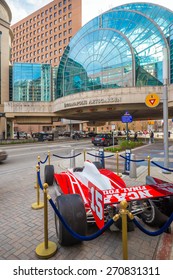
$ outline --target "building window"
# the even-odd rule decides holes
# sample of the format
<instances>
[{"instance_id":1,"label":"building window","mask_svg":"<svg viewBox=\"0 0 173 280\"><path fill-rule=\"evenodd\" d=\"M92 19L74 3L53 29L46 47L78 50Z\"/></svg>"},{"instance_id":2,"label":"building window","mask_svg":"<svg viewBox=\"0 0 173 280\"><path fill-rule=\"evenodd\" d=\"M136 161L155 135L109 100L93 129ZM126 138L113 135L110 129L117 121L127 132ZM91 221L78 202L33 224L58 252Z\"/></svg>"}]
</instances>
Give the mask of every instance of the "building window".
<instances>
[{"instance_id":1,"label":"building window","mask_svg":"<svg viewBox=\"0 0 173 280\"><path fill-rule=\"evenodd\" d=\"M68 4L68 9L71 10L72 8L72 4L70 4L69 6Z\"/></svg>"}]
</instances>

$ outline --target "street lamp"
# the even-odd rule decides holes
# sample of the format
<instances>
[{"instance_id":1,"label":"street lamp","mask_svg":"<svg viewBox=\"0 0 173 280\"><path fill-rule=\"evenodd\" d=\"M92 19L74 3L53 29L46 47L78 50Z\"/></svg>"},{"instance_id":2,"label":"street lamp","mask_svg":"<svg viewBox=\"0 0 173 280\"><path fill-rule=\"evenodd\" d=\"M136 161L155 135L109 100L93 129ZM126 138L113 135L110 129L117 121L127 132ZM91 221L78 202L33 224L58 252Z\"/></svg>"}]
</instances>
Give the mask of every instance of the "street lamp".
<instances>
[{"instance_id":1,"label":"street lamp","mask_svg":"<svg viewBox=\"0 0 173 280\"><path fill-rule=\"evenodd\" d=\"M0 30L0 105L1 103L1 72L2 74L1 67L2 67L1 64L1 37L2 33Z\"/></svg>"},{"instance_id":2,"label":"street lamp","mask_svg":"<svg viewBox=\"0 0 173 280\"><path fill-rule=\"evenodd\" d=\"M167 88L168 78L168 57L167 48L163 48L163 112L164 130L164 167L168 169L169 167L169 157L168 140L168 92ZM169 172L165 170L162 172L166 173Z\"/></svg>"}]
</instances>

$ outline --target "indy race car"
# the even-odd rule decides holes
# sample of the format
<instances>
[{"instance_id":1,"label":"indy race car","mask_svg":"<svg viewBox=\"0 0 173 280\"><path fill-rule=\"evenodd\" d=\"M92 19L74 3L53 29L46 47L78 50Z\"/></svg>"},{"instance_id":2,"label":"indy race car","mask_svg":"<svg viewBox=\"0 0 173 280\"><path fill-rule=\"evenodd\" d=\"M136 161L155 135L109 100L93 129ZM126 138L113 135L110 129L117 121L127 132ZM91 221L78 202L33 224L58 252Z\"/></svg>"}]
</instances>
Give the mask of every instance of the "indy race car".
<instances>
[{"instance_id":1,"label":"indy race car","mask_svg":"<svg viewBox=\"0 0 173 280\"><path fill-rule=\"evenodd\" d=\"M100 230L108 220L119 212L119 205L122 200L126 200L128 203L128 209L133 215L138 217L145 223L150 226L157 227L162 227L173 212L173 184L150 176L146 176L146 184L132 187L127 187L123 179L110 170L103 168L99 162L93 162L85 161L84 166L72 168L60 173L54 173L54 165L45 165L44 180L50 185L56 184L55 188L56 192L56 206L64 219L71 229L81 235L86 235L87 228L87 224L91 223L95 223ZM62 245L72 245L81 241L72 236L63 225L59 219L55 214L55 225L59 243ZM128 223L128 231L134 230L134 224L129 218ZM121 219L120 219L114 223L114 226L121 230Z\"/></svg>"}]
</instances>

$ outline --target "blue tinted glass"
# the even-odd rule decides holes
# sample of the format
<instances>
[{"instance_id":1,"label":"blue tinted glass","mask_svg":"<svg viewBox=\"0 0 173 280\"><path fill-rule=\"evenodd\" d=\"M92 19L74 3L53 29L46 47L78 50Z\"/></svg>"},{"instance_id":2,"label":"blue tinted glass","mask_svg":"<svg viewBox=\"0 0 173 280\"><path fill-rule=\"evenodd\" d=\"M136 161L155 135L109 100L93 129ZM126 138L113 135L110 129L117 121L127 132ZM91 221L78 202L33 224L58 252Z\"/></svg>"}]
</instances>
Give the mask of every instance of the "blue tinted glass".
<instances>
[{"instance_id":1,"label":"blue tinted glass","mask_svg":"<svg viewBox=\"0 0 173 280\"><path fill-rule=\"evenodd\" d=\"M14 63L13 68L13 101L51 101L51 66L46 64L41 64L19 63Z\"/></svg>"}]
</instances>

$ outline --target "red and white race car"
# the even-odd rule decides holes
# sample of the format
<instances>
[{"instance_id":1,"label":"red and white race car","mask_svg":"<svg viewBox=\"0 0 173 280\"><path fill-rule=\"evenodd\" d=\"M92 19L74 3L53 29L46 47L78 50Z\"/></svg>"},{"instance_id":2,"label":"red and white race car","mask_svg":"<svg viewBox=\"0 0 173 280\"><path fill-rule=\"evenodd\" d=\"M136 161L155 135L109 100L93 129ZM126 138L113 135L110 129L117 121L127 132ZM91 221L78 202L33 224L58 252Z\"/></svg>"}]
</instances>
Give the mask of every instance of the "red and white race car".
<instances>
[{"instance_id":1,"label":"red and white race car","mask_svg":"<svg viewBox=\"0 0 173 280\"><path fill-rule=\"evenodd\" d=\"M98 228L102 228L106 222L116 214L119 210L119 203L123 200L129 201L129 209L132 214L138 216L147 224L160 227L165 223L173 211L173 184L148 176L147 175L146 184L132 187L127 187L124 181L112 171L101 167L100 162L93 162L85 161L83 167L72 168L60 173L54 173L54 169L53 165L45 165L45 181L51 186L55 180L56 184L56 205L64 219L73 230L82 235L86 235L87 223L96 223ZM70 245L79 242L79 240L75 239L64 227L56 215L55 220L56 230L60 244L65 245ZM133 223L129 220L128 225L129 230L133 230ZM115 226L121 228L121 221L118 220L115 224Z\"/></svg>"}]
</instances>

